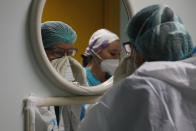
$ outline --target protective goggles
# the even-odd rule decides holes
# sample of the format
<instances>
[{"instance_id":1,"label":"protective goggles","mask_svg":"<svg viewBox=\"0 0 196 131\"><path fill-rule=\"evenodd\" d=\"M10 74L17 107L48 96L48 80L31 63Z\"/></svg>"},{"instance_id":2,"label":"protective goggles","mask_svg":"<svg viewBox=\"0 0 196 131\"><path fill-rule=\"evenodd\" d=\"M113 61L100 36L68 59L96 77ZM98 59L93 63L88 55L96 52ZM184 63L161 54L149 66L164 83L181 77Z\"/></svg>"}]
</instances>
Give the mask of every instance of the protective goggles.
<instances>
[{"instance_id":1,"label":"protective goggles","mask_svg":"<svg viewBox=\"0 0 196 131\"><path fill-rule=\"evenodd\" d=\"M63 49L65 48L56 47L54 48L48 48L46 49L52 52L54 56L59 58L65 56L75 56L75 55L77 52L77 48Z\"/></svg>"}]
</instances>

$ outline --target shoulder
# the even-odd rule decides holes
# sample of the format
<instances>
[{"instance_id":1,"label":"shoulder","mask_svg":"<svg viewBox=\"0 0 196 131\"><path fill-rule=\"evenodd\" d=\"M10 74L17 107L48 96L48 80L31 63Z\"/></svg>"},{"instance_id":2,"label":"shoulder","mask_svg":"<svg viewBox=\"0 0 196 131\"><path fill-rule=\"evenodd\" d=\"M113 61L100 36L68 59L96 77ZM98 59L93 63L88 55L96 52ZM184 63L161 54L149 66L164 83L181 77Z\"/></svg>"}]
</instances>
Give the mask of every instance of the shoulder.
<instances>
[{"instance_id":1,"label":"shoulder","mask_svg":"<svg viewBox=\"0 0 196 131\"><path fill-rule=\"evenodd\" d=\"M117 105L121 103L126 104L134 103L138 104L134 101L145 101L149 99L152 99L157 97L156 93L166 89L165 83L162 81L155 78L143 76L138 76L140 75L133 74L120 81L120 82L114 85L110 90L106 92L101 100L103 102L107 105L116 105L113 103L118 103Z\"/></svg>"}]
</instances>

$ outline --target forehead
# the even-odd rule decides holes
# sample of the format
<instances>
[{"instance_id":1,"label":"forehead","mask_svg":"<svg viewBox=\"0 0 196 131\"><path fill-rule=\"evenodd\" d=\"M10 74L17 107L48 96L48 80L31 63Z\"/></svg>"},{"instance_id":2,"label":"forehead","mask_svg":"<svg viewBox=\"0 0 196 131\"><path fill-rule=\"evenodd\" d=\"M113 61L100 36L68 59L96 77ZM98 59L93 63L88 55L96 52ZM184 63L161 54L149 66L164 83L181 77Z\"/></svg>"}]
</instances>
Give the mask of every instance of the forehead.
<instances>
[{"instance_id":1,"label":"forehead","mask_svg":"<svg viewBox=\"0 0 196 131\"><path fill-rule=\"evenodd\" d=\"M54 48L58 47L61 48L68 49L73 48L73 44L71 43L58 43L60 44L56 44L50 47Z\"/></svg>"},{"instance_id":2,"label":"forehead","mask_svg":"<svg viewBox=\"0 0 196 131\"><path fill-rule=\"evenodd\" d=\"M120 51L120 42L121 41L117 40L113 42L108 45L105 49L109 50Z\"/></svg>"}]
</instances>

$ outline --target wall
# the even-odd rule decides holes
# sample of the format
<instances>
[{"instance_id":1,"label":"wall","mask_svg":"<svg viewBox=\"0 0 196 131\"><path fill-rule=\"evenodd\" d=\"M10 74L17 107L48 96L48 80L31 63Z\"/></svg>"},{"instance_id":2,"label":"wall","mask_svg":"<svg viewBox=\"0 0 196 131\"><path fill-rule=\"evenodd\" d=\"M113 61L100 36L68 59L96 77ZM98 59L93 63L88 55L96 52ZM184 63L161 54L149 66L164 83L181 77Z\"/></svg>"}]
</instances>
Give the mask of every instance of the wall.
<instances>
[{"instance_id":1,"label":"wall","mask_svg":"<svg viewBox=\"0 0 196 131\"><path fill-rule=\"evenodd\" d=\"M63 91L54 87L41 72L38 68L36 63L32 54L31 43L29 39L28 20L31 0L16 0L18 1L10 0L0 0L0 39L1 40L0 45L1 45L0 52L1 67L0 72L0 81L1 85L0 90L0 102L1 106L0 115L0 127L2 131L24 131L24 127L23 100L32 92L39 96L62 96L66 94ZM178 0L170 0L172 5L184 16L186 26L190 30L191 34L195 36L196 34L194 23L195 23L195 17L193 13L196 9L195 10L196 0L189 0L187 4L185 4L185 0L178 1L178 3L175 2ZM145 5L150 3L144 2L147 0L138 0L135 3L136 9L142 8ZM125 15L122 14L122 18L125 20L121 20L121 27L125 28L122 25L127 24L126 20ZM122 36L124 36L122 29L121 31ZM123 40L127 39L123 37Z\"/></svg>"},{"instance_id":2,"label":"wall","mask_svg":"<svg viewBox=\"0 0 196 131\"><path fill-rule=\"evenodd\" d=\"M1 131L24 131L24 127L23 101L27 96L33 92L35 95L42 96L49 96L63 95L65 94L62 90L54 88L50 82L41 74L39 69L38 69L33 57L32 53L31 44L29 38L29 33L28 26L29 28L28 20L31 0L16 0L18 1L10 0L1 0L0 3L0 48L0 58L1 62L0 77L0 102L1 106L0 113L0 125Z\"/></svg>"}]
</instances>

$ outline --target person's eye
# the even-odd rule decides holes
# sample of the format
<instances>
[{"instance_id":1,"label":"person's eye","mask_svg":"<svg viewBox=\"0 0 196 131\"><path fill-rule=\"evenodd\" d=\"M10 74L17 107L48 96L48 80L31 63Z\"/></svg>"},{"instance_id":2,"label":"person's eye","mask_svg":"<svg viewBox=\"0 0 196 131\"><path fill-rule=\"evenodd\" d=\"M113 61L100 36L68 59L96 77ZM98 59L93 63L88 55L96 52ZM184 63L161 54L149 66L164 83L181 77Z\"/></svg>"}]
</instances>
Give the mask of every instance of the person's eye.
<instances>
[{"instance_id":1,"label":"person's eye","mask_svg":"<svg viewBox=\"0 0 196 131\"><path fill-rule=\"evenodd\" d=\"M118 54L111 52L110 53L111 56L116 56Z\"/></svg>"},{"instance_id":2,"label":"person's eye","mask_svg":"<svg viewBox=\"0 0 196 131\"><path fill-rule=\"evenodd\" d=\"M58 57L64 56L64 52L55 52L55 55Z\"/></svg>"},{"instance_id":3,"label":"person's eye","mask_svg":"<svg viewBox=\"0 0 196 131\"><path fill-rule=\"evenodd\" d=\"M73 52L72 50L68 50L67 53L68 56L72 56Z\"/></svg>"},{"instance_id":4,"label":"person's eye","mask_svg":"<svg viewBox=\"0 0 196 131\"><path fill-rule=\"evenodd\" d=\"M54 50L54 52L53 52L57 57L61 57L65 55L64 50L58 49L59 50Z\"/></svg>"}]
</instances>

